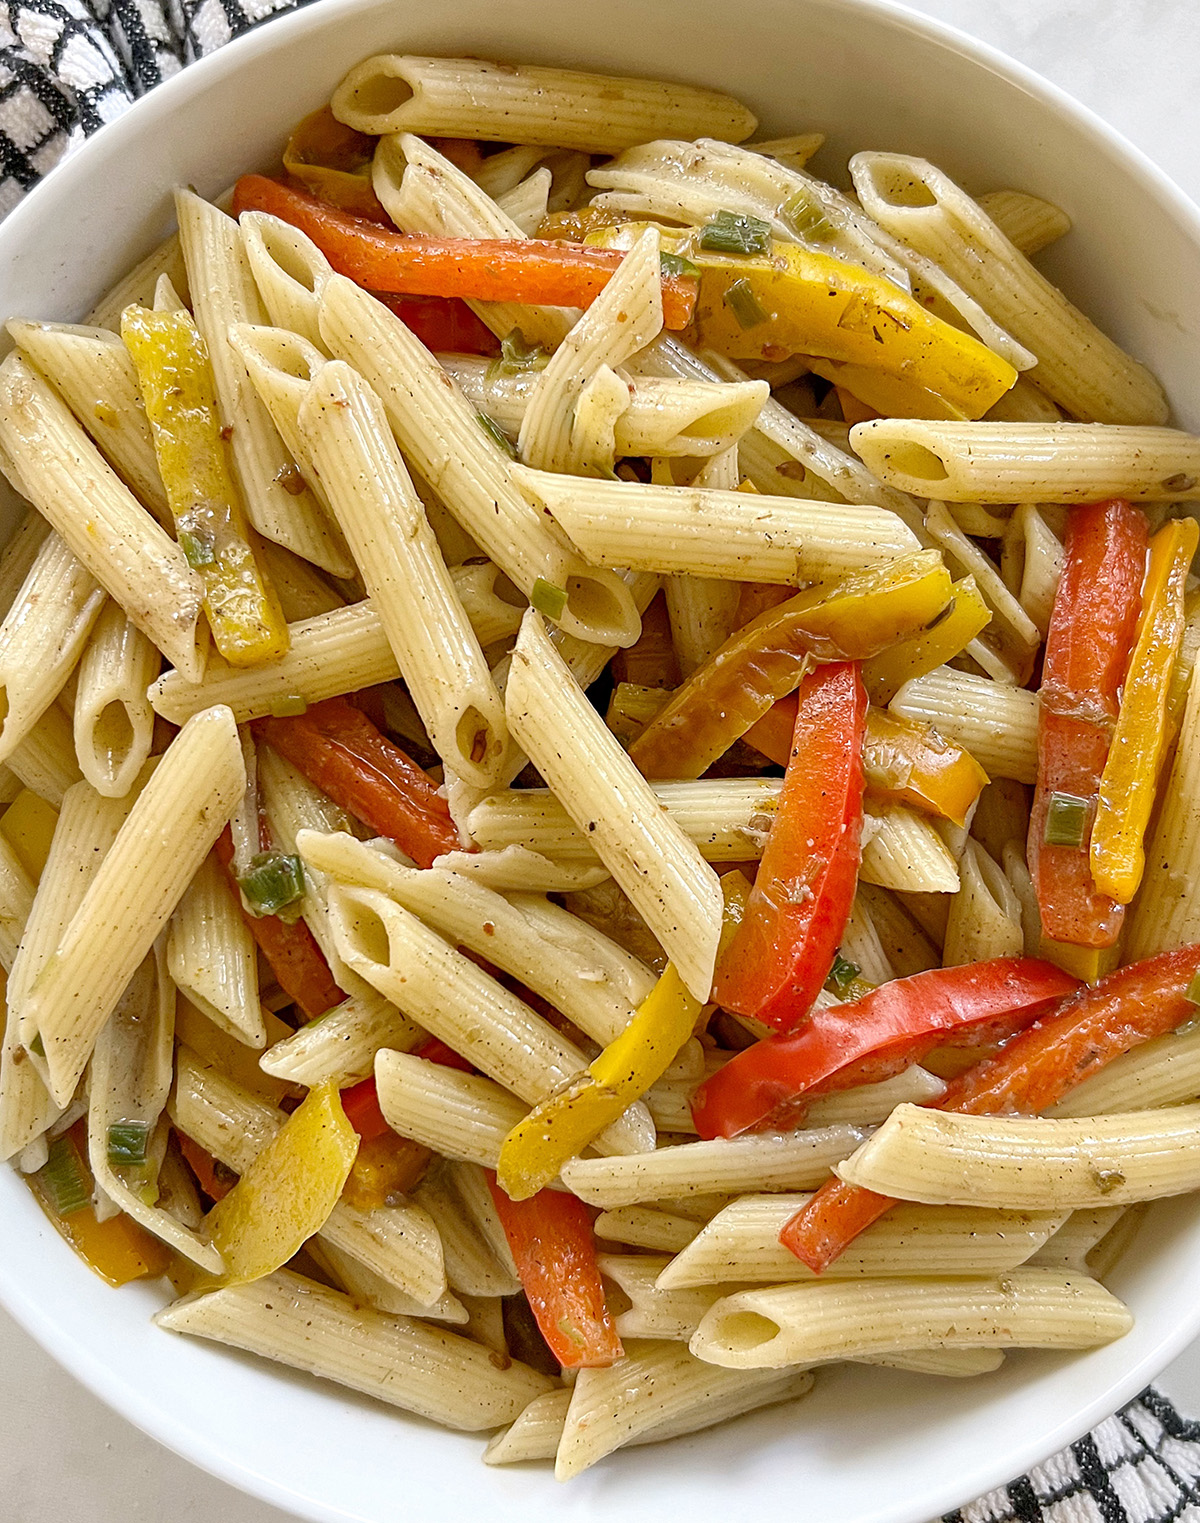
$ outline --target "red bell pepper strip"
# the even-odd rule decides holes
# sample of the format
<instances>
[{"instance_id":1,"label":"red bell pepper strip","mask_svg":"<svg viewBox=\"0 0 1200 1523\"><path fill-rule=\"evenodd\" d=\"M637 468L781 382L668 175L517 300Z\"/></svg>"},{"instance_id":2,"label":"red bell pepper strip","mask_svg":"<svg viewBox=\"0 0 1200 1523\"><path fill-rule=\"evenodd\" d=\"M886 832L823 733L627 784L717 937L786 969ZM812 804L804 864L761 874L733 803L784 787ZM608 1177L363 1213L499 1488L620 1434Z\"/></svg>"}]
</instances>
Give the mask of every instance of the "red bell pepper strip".
<instances>
[{"instance_id":1,"label":"red bell pepper strip","mask_svg":"<svg viewBox=\"0 0 1200 1523\"><path fill-rule=\"evenodd\" d=\"M997 1054L978 1063L953 1080L933 1108L971 1114L1039 1114L1059 1102L1077 1084L1132 1048L1174 1030L1197 1015L1194 981L1200 973L1200 943L1120 968L1094 985L1082 986L1048 1015L1013 1038ZM834 1261L855 1237L894 1204L890 1198L831 1178L781 1230L779 1241L817 1273Z\"/></svg>"},{"instance_id":2,"label":"red bell pepper strip","mask_svg":"<svg viewBox=\"0 0 1200 1523\"><path fill-rule=\"evenodd\" d=\"M276 915L254 916L246 913L243 906L243 916L255 942L270 966L277 982L309 1020L315 1019L343 1001L347 997L337 984L324 956L307 926L301 919L289 924ZM226 826L216 843L215 849L237 892L237 883L232 871L234 848L230 828Z\"/></svg>"},{"instance_id":3,"label":"red bell pepper strip","mask_svg":"<svg viewBox=\"0 0 1200 1523\"><path fill-rule=\"evenodd\" d=\"M1118 500L1073 508L1068 524L1065 563L1054 604L1045 650L1040 696L1037 787L1030 819L1027 854L1046 937L1092 949L1113 946L1120 932L1125 908L1095 888L1089 861L1091 823L1118 710L1120 690L1135 640L1146 561L1147 527L1145 516L1126 501ZM1080 828L1079 844L1047 844L1047 823L1073 809Z\"/></svg>"},{"instance_id":4,"label":"red bell pepper strip","mask_svg":"<svg viewBox=\"0 0 1200 1523\"><path fill-rule=\"evenodd\" d=\"M995 1040L997 1019L1002 1018L1008 1035L1045 1015L1047 1004L1075 990L1078 981L1048 962L1026 957L1005 957L967 965L935 969L885 983L853 1003L814 1011L797 1033L769 1037L740 1052L699 1087L692 1098L692 1113L700 1138L731 1137L757 1128L795 1126L813 1096L865 1082L877 1082L918 1061L937 1045L987 1043Z\"/></svg>"},{"instance_id":5,"label":"red bell pepper strip","mask_svg":"<svg viewBox=\"0 0 1200 1523\"><path fill-rule=\"evenodd\" d=\"M176 1130L175 1134L183 1157L194 1175L201 1189L216 1203L227 1195L236 1181L236 1175L230 1170L226 1170L203 1148L186 1134Z\"/></svg>"},{"instance_id":6,"label":"red bell pepper strip","mask_svg":"<svg viewBox=\"0 0 1200 1523\"><path fill-rule=\"evenodd\" d=\"M370 1076L359 1083L340 1091L340 1099L345 1115L363 1143L389 1133L390 1129L380 1106L374 1077Z\"/></svg>"},{"instance_id":7,"label":"red bell pepper strip","mask_svg":"<svg viewBox=\"0 0 1200 1523\"><path fill-rule=\"evenodd\" d=\"M546 1189L516 1203L498 1186L494 1172L487 1171L489 1185L527 1300L549 1349L564 1368L608 1367L623 1356L623 1347L610 1318L597 1261L591 1217L585 1204L572 1194Z\"/></svg>"},{"instance_id":8,"label":"red bell pepper strip","mask_svg":"<svg viewBox=\"0 0 1200 1523\"><path fill-rule=\"evenodd\" d=\"M390 839L424 869L439 855L457 849L460 843L446 803L427 774L373 725L365 715L344 698L334 698L313 706L301 715L255 721L254 731L330 797L378 833Z\"/></svg>"},{"instance_id":9,"label":"red bell pepper strip","mask_svg":"<svg viewBox=\"0 0 1200 1523\"><path fill-rule=\"evenodd\" d=\"M332 206L307 193L259 175L247 175L236 183L233 207L235 216L246 210L263 210L299 228L321 249L335 270L369 290L529 304L587 307L606 285L624 257L619 251L530 239L439 239L395 232ZM699 282L695 277L667 276L662 279L664 322L667 329L678 330L688 326L696 303Z\"/></svg>"},{"instance_id":10,"label":"red bell pepper strip","mask_svg":"<svg viewBox=\"0 0 1200 1523\"><path fill-rule=\"evenodd\" d=\"M829 972L851 908L861 854L863 775L861 758L868 700L854 662L821 665L801 682L791 752L776 811L743 920L717 968L712 999L724 1009L758 1019L783 1031L790 1030L807 1014Z\"/></svg>"},{"instance_id":11,"label":"red bell pepper strip","mask_svg":"<svg viewBox=\"0 0 1200 1523\"><path fill-rule=\"evenodd\" d=\"M499 340L461 299L375 292L371 293L401 319L410 330L427 348L436 353L460 353L492 356L500 353Z\"/></svg>"}]
</instances>

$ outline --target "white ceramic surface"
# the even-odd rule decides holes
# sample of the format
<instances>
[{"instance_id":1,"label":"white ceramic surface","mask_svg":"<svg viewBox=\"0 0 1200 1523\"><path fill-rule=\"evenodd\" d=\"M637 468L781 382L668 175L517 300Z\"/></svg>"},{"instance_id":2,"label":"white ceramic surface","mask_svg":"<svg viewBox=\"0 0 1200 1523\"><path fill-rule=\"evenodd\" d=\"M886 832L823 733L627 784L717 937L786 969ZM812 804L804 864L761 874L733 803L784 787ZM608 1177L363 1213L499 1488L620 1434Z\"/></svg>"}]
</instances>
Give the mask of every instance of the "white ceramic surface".
<instances>
[{"instance_id":1,"label":"white ceramic surface","mask_svg":"<svg viewBox=\"0 0 1200 1523\"><path fill-rule=\"evenodd\" d=\"M0 229L3 311L73 316L164 223L164 187L181 178L216 190L249 161L266 161L287 123L320 98L348 62L386 42L632 68L639 62L744 93L774 129L840 125L837 147L904 146L931 153L978 190L1012 182L1063 201L1079 231L1061 262L1073 292L1161 371L1185 420L1200 419L1200 389L1188 364L1200 322L1200 231L1185 203L1096 124L1064 109L1052 92L960 39L936 42L920 23L880 7L760 0L738 6L736 27L705 25L697 4L595 0L586 8L517 0L500 10L467 0L423 14L406 3L383 8L326 0L312 11L273 26L169 85L84 152ZM945 1385L887 1372L834 1375L805 1406L611 1461L564 1490L535 1470L499 1474L478 1468L479 1441L451 1436L219 1351L166 1337L146 1325L154 1294L143 1286L115 1295L76 1265L14 1180L0 1176L1 1294L19 1320L86 1383L162 1441L258 1495L312 1518L447 1520L473 1510L489 1518L752 1519L803 1510L814 1523L917 1523L1002 1481L1073 1437L1143 1385L1196 1331L1200 1225L1189 1202L1164 1204L1115 1285L1138 1311L1138 1329L1120 1344L1081 1358L1019 1356L997 1380ZM0 1518L46 1517L31 1494L28 1511L0 1499ZM152 1514L173 1523L183 1515L165 1495ZM85 1499L74 1516L97 1518Z\"/></svg>"}]
</instances>

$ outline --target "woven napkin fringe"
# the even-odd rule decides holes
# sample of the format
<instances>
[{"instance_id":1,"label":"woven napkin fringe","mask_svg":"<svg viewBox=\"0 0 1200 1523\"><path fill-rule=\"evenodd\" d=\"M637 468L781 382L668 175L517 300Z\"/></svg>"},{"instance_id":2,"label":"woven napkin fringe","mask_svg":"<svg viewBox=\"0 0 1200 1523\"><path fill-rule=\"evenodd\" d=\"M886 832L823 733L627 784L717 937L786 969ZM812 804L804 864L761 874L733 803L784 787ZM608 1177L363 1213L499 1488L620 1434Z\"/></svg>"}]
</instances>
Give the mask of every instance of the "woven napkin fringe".
<instances>
[{"instance_id":1,"label":"woven napkin fringe","mask_svg":"<svg viewBox=\"0 0 1200 1523\"><path fill-rule=\"evenodd\" d=\"M297 8L293 0L71 0L0 0L0 217L84 137L123 113L139 97L186 65L275 14ZM1200 1523L1200 1424L1183 1419L1161 1394L1151 1388L1091 1433L1022 1477L948 1516L945 1523Z\"/></svg>"}]
</instances>

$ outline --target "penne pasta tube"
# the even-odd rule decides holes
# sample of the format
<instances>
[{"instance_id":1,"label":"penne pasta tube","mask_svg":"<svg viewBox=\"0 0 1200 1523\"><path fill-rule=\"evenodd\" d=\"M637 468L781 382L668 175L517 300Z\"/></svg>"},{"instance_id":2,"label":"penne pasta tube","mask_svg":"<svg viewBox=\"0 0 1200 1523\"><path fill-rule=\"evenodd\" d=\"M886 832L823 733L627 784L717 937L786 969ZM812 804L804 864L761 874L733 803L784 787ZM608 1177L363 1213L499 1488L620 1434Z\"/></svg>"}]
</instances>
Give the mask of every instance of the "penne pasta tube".
<instances>
[{"instance_id":1,"label":"penne pasta tube","mask_svg":"<svg viewBox=\"0 0 1200 1523\"><path fill-rule=\"evenodd\" d=\"M230 710L217 707L194 718L174 739L118 831L112 845L62 935L61 941L23 1000L19 1018L43 1039L52 1096L63 1106L70 1100L97 1036L133 972L149 950L232 811L246 784L242 756ZM97 965L95 947L105 947L104 959Z\"/></svg>"},{"instance_id":2,"label":"penne pasta tube","mask_svg":"<svg viewBox=\"0 0 1200 1523\"><path fill-rule=\"evenodd\" d=\"M716 1191L737 1193L748 1189L786 1191L810 1188L822 1182L833 1162L848 1157L864 1135L853 1127L838 1126L783 1134L766 1133L663 1147L651 1153L617 1158L574 1158L562 1167L562 1182L589 1204L608 1209L631 1204Z\"/></svg>"},{"instance_id":3,"label":"penne pasta tube","mask_svg":"<svg viewBox=\"0 0 1200 1523\"><path fill-rule=\"evenodd\" d=\"M516 891L539 894L567 893L591 888L609 879L609 872L597 861L555 861L520 846L514 845L495 851L458 851L444 854L436 859L434 865L506 894Z\"/></svg>"},{"instance_id":4,"label":"penne pasta tube","mask_svg":"<svg viewBox=\"0 0 1200 1523\"><path fill-rule=\"evenodd\" d=\"M790 584L838 577L917 549L917 539L894 514L880 508L845 506L832 515L822 502L692 487L677 487L556 475L520 469L520 479L585 555L598 564L644 571Z\"/></svg>"},{"instance_id":5,"label":"penne pasta tube","mask_svg":"<svg viewBox=\"0 0 1200 1523\"><path fill-rule=\"evenodd\" d=\"M339 1200L318 1235L321 1242L327 1241L424 1306L434 1306L446 1292L444 1265L439 1236L428 1214L412 1204L388 1205L362 1212ZM177 1048L175 1082L168 1103L168 1112L175 1126L235 1173L242 1174L283 1124L287 1117L202 1061L186 1047Z\"/></svg>"},{"instance_id":6,"label":"penne pasta tube","mask_svg":"<svg viewBox=\"0 0 1200 1523\"><path fill-rule=\"evenodd\" d=\"M9 757L7 768L23 785L55 807L61 807L67 789L83 779L75 751L71 723L60 705L52 704Z\"/></svg>"},{"instance_id":7,"label":"penne pasta tube","mask_svg":"<svg viewBox=\"0 0 1200 1523\"><path fill-rule=\"evenodd\" d=\"M878 803L866 817L860 873L864 882L897 891L956 894L960 886L960 875L955 859L928 818L902 805Z\"/></svg>"},{"instance_id":8,"label":"penne pasta tube","mask_svg":"<svg viewBox=\"0 0 1200 1523\"><path fill-rule=\"evenodd\" d=\"M888 707L899 716L928 723L969 752L991 777L1009 778L1022 783L1034 783L1037 775L1037 747L1038 697L1035 693L944 666L903 684Z\"/></svg>"},{"instance_id":9,"label":"penne pasta tube","mask_svg":"<svg viewBox=\"0 0 1200 1523\"><path fill-rule=\"evenodd\" d=\"M1070 1272L1091 1273L1087 1260L1092 1250L1104 1238L1128 1208L1121 1206L1088 1208L1070 1213L1062 1225L1027 1261L1034 1267L1056 1268Z\"/></svg>"},{"instance_id":10,"label":"penne pasta tube","mask_svg":"<svg viewBox=\"0 0 1200 1523\"><path fill-rule=\"evenodd\" d=\"M950 901L942 965L949 967L998 957L1021 956L1024 945L1020 902L999 864L976 842L968 840L959 862L960 888Z\"/></svg>"},{"instance_id":11,"label":"penne pasta tube","mask_svg":"<svg viewBox=\"0 0 1200 1523\"><path fill-rule=\"evenodd\" d=\"M800 1397L812 1387L813 1376L803 1370L728 1371L696 1358L681 1344L648 1342L632 1349L611 1368L582 1370L572 1389L571 1400L556 1457L555 1477L561 1481L570 1479L623 1445L654 1442L696 1431L757 1408Z\"/></svg>"},{"instance_id":12,"label":"penne pasta tube","mask_svg":"<svg viewBox=\"0 0 1200 1523\"><path fill-rule=\"evenodd\" d=\"M856 892L842 937L840 955L857 967L858 973L866 982L877 985L888 981L896 976L889 963L869 910L864 901Z\"/></svg>"},{"instance_id":13,"label":"penne pasta tube","mask_svg":"<svg viewBox=\"0 0 1200 1523\"><path fill-rule=\"evenodd\" d=\"M328 892L331 927L337 950L351 969L416 1021L530 1105L536 1103L586 1066L585 1056L548 1023L409 912L378 891L334 883ZM639 1105L603 1132L596 1145L624 1153L652 1148L655 1134L647 1113Z\"/></svg>"},{"instance_id":14,"label":"penne pasta tube","mask_svg":"<svg viewBox=\"0 0 1200 1523\"><path fill-rule=\"evenodd\" d=\"M428 1321L442 1321L465 1329L469 1319L466 1307L448 1290L434 1303L425 1307L327 1240L308 1239L304 1251L347 1294L377 1311L401 1316L420 1317Z\"/></svg>"},{"instance_id":15,"label":"penne pasta tube","mask_svg":"<svg viewBox=\"0 0 1200 1523\"><path fill-rule=\"evenodd\" d=\"M1004 574L1026 612L1042 636L1048 631L1053 604L1065 557L1063 545L1046 522L1036 505L1023 504L1016 506L1004 535L1002 565Z\"/></svg>"},{"instance_id":16,"label":"penne pasta tube","mask_svg":"<svg viewBox=\"0 0 1200 1523\"><path fill-rule=\"evenodd\" d=\"M549 168L542 167L515 187L497 198L497 204L506 215L510 216L526 236L532 236L548 214L548 202L553 183L553 175Z\"/></svg>"},{"instance_id":17,"label":"penne pasta tube","mask_svg":"<svg viewBox=\"0 0 1200 1523\"><path fill-rule=\"evenodd\" d=\"M573 148L588 153L610 153L663 135L704 136L737 142L753 133L757 121L748 109L729 96L688 85L535 66L499 64L478 60L379 54L360 63L345 77L331 99L334 115L351 128L376 135L399 132Z\"/></svg>"},{"instance_id":18,"label":"penne pasta tube","mask_svg":"<svg viewBox=\"0 0 1200 1523\"><path fill-rule=\"evenodd\" d=\"M485 649L503 641L511 641L519 628L526 602L494 563L487 561L475 561L450 568L450 577L478 642Z\"/></svg>"},{"instance_id":19,"label":"penne pasta tube","mask_svg":"<svg viewBox=\"0 0 1200 1523\"><path fill-rule=\"evenodd\" d=\"M0 835L0 964L6 975L11 971L33 905L35 885L7 838Z\"/></svg>"},{"instance_id":20,"label":"penne pasta tube","mask_svg":"<svg viewBox=\"0 0 1200 1523\"><path fill-rule=\"evenodd\" d=\"M1092 1075L1073 1087L1067 1095L1044 1114L1049 1116L1086 1118L1094 1115L1155 1109L1200 1097L1200 1030L1182 1029L1148 1041L1119 1056Z\"/></svg>"},{"instance_id":21,"label":"penne pasta tube","mask_svg":"<svg viewBox=\"0 0 1200 1523\"><path fill-rule=\"evenodd\" d=\"M345 607L345 601L310 563L270 541L259 539L255 546L277 595L286 619L291 623L297 623Z\"/></svg>"},{"instance_id":22,"label":"penne pasta tube","mask_svg":"<svg viewBox=\"0 0 1200 1523\"><path fill-rule=\"evenodd\" d=\"M520 1281L510 1267L500 1263L491 1252L486 1239L479 1234L457 1191L453 1174L446 1166L434 1164L411 1195L415 1203L428 1212L438 1229L445 1259L448 1284L452 1290L467 1296L496 1297L521 1293Z\"/></svg>"},{"instance_id":23,"label":"penne pasta tube","mask_svg":"<svg viewBox=\"0 0 1200 1523\"><path fill-rule=\"evenodd\" d=\"M194 316L208 347L220 408L226 426L232 430L229 444L250 521L259 533L339 577L352 577L355 567L340 532L305 484L296 480L296 465L249 379L244 362L231 343L230 328L236 324L263 324L265 316L236 221L189 190L176 192L176 211L194 302Z\"/></svg>"},{"instance_id":24,"label":"penne pasta tube","mask_svg":"<svg viewBox=\"0 0 1200 1523\"><path fill-rule=\"evenodd\" d=\"M0 363L0 454L14 483L50 522L85 568L120 605L138 627L189 680L198 681L203 669L203 648L198 642L202 595L200 581L177 544L166 535L112 471L47 381L17 353Z\"/></svg>"},{"instance_id":25,"label":"penne pasta tube","mask_svg":"<svg viewBox=\"0 0 1200 1523\"><path fill-rule=\"evenodd\" d=\"M372 988L367 993L351 996L322 1016L300 1027L295 1033L279 1041L263 1053L259 1063L263 1071L278 1078L310 1088L332 1079L341 1089L373 1074L376 1054L385 1047L408 1053L427 1038L427 1034Z\"/></svg>"},{"instance_id":26,"label":"penne pasta tube","mask_svg":"<svg viewBox=\"0 0 1200 1523\"><path fill-rule=\"evenodd\" d=\"M1020 252L1028 258L1069 233L1072 225L1070 217L1053 203L1028 193L1010 189L986 193L977 198L978 206Z\"/></svg>"},{"instance_id":27,"label":"penne pasta tube","mask_svg":"<svg viewBox=\"0 0 1200 1523\"><path fill-rule=\"evenodd\" d=\"M946 1277L808 1283L743 1291L719 1301L705 1317L689 1346L703 1360L731 1369L778 1368L809 1361L878 1355L923 1345L944 1349L991 1347L1086 1348L1109 1342L1128 1332L1133 1320L1124 1304L1092 1279L1051 1269L1016 1268L997 1278Z\"/></svg>"},{"instance_id":28,"label":"penne pasta tube","mask_svg":"<svg viewBox=\"0 0 1200 1523\"><path fill-rule=\"evenodd\" d=\"M615 420L615 446L618 456L709 458L737 444L753 425L770 393L765 381L727 382L638 376L628 383L629 404ZM515 444L537 377L537 372L491 373L490 361L478 356L441 353L437 358L476 409L490 417Z\"/></svg>"},{"instance_id":29,"label":"penne pasta tube","mask_svg":"<svg viewBox=\"0 0 1200 1523\"><path fill-rule=\"evenodd\" d=\"M823 1273L824 1279L935 1275L998 1274L1019 1265L1044 1246L1065 1221L1062 1213L1001 1211L972 1207L947 1208L900 1204L866 1230ZM799 1195L747 1195L724 1208L661 1271L657 1283L663 1291L735 1281L770 1284L814 1280L813 1272L778 1241L783 1226L810 1197Z\"/></svg>"},{"instance_id":30,"label":"penne pasta tube","mask_svg":"<svg viewBox=\"0 0 1200 1523\"><path fill-rule=\"evenodd\" d=\"M380 1105L391 1129L447 1157L495 1169L504 1138L527 1113L527 1107L502 1086L480 1075L463 1073L406 1053L384 1049L375 1056L375 1076Z\"/></svg>"},{"instance_id":31,"label":"penne pasta tube","mask_svg":"<svg viewBox=\"0 0 1200 1523\"><path fill-rule=\"evenodd\" d=\"M1150 1207L1148 1203L1140 1203L1124 1208L1119 1214L1114 1224L1086 1255L1085 1262L1087 1271L1092 1277L1104 1282L1116 1266L1119 1260L1141 1230Z\"/></svg>"},{"instance_id":32,"label":"penne pasta tube","mask_svg":"<svg viewBox=\"0 0 1200 1523\"><path fill-rule=\"evenodd\" d=\"M1161 1109L1075 1119L978 1116L900 1106L855 1156L836 1166L835 1172L847 1182L886 1194L936 1204L976 1203L1015 1209L1069 1210L1155 1199L1194 1190L1200 1180L1200 1103Z\"/></svg>"},{"instance_id":33,"label":"penne pasta tube","mask_svg":"<svg viewBox=\"0 0 1200 1523\"><path fill-rule=\"evenodd\" d=\"M211 852L203 860L171 916L167 939L167 966L177 988L218 1027L251 1048L260 1049L266 1045L266 1030L259 998L257 950L235 892L222 865Z\"/></svg>"},{"instance_id":34,"label":"penne pasta tube","mask_svg":"<svg viewBox=\"0 0 1200 1523\"><path fill-rule=\"evenodd\" d=\"M898 977L904 977L942 965L938 949L932 944L910 914L892 894L875 886L860 883L856 897L866 905L890 964Z\"/></svg>"},{"instance_id":35,"label":"penne pasta tube","mask_svg":"<svg viewBox=\"0 0 1200 1523\"><path fill-rule=\"evenodd\" d=\"M36 369L48 378L114 470L165 528L170 528L170 514L149 426L141 401L133 359L116 331L48 322L10 321L8 332Z\"/></svg>"},{"instance_id":36,"label":"penne pasta tube","mask_svg":"<svg viewBox=\"0 0 1200 1523\"><path fill-rule=\"evenodd\" d=\"M43 544L52 531L48 522L35 508L26 509L24 519L0 552L0 617L7 615L28 575Z\"/></svg>"},{"instance_id":37,"label":"penne pasta tube","mask_svg":"<svg viewBox=\"0 0 1200 1523\"><path fill-rule=\"evenodd\" d=\"M521 487L512 465L434 359L398 318L344 277L334 277L323 290L321 330L333 353L356 367L379 394L395 436L406 457L487 554L528 598L539 580L567 594L555 621L565 632L599 643L627 645L635 640L640 626L629 587L611 572L597 570L581 559Z\"/></svg>"},{"instance_id":38,"label":"penne pasta tube","mask_svg":"<svg viewBox=\"0 0 1200 1523\"><path fill-rule=\"evenodd\" d=\"M537 896L521 896L516 904L481 884L436 866L423 870L403 866L383 852L342 834L321 836L303 831L296 842L303 859L336 880L377 890L419 918L451 943L474 951L550 1002L590 1037L605 1046L628 1024L636 1006L653 988L653 975L600 933Z\"/></svg>"},{"instance_id":39,"label":"penne pasta tube","mask_svg":"<svg viewBox=\"0 0 1200 1523\"><path fill-rule=\"evenodd\" d=\"M283 1269L253 1284L219 1290L174 1304L156 1315L155 1322L170 1331L190 1333L269 1358L461 1431L482 1431L514 1419L529 1401L551 1387L550 1379L515 1360L501 1366L488 1349L459 1335L410 1318L389 1316L366 1307L347 1296Z\"/></svg>"},{"instance_id":40,"label":"penne pasta tube","mask_svg":"<svg viewBox=\"0 0 1200 1523\"><path fill-rule=\"evenodd\" d=\"M950 501L981 503L1022 501L1085 503L1114 496L1140 502L1177 502L1194 497L1200 477L1200 439L1176 429L1071 423L928 422L916 419L874 419L851 429L851 446L875 473L900 490Z\"/></svg>"},{"instance_id":41,"label":"penne pasta tube","mask_svg":"<svg viewBox=\"0 0 1200 1523\"><path fill-rule=\"evenodd\" d=\"M320 288L333 272L328 260L304 233L279 218L263 212L246 211L239 219L243 250L260 297L273 326L300 335L324 354L318 321Z\"/></svg>"},{"instance_id":42,"label":"penne pasta tube","mask_svg":"<svg viewBox=\"0 0 1200 1523\"><path fill-rule=\"evenodd\" d=\"M745 1287L738 1285L710 1285L663 1290L656 1287L656 1279L670 1261L666 1256L603 1254L598 1256L598 1265L603 1276L614 1283L631 1305L615 1317L614 1325L622 1339L644 1338L686 1342L693 1334L707 1311L723 1297Z\"/></svg>"},{"instance_id":43,"label":"penne pasta tube","mask_svg":"<svg viewBox=\"0 0 1200 1523\"><path fill-rule=\"evenodd\" d=\"M1167 406L1161 387L1150 372L1122 351L1036 270L979 206L946 175L920 158L897 154L860 153L851 160L851 174L865 212L889 231L932 260L1036 356L1038 385L1071 415L1082 420L1113 424L1152 424L1165 422Z\"/></svg>"},{"instance_id":44,"label":"penne pasta tube","mask_svg":"<svg viewBox=\"0 0 1200 1523\"><path fill-rule=\"evenodd\" d=\"M688 1246L701 1230L701 1224L693 1220L651 1207L633 1205L600 1212L594 1223L597 1238L643 1248L662 1253L677 1254Z\"/></svg>"},{"instance_id":45,"label":"penne pasta tube","mask_svg":"<svg viewBox=\"0 0 1200 1523\"><path fill-rule=\"evenodd\" d=\"M122 609L110 600L102 610L80 659L74 706L74 739L76 756L83 775L102 794L117 797L127 793L148 757L153 743L154 712L146 692L159 674L161 662L157 648L126 616Z\"/></svg>"},{"instance_id":46,"label":"penne pasta tube","mask_svg":"<svg viewBox=\"0 0 1200 1523\"><path fill-rule=\"evenodd\" d=\"M58 534L52 532L43 542L21 588L0 625L0 760L6 760L58 695L76 665L107 600L104 592Z\"/></svg>"},{"instance_id":47,"label":"penne pasta tube","mask_svg":"<svg viewBox=\"0 0 1200 1523\"><path fill-rule=\"evenodd\" d=\"M522 624L504 697L512 733L666 950L687 989L703 1003L710 990L722 915L720 885L693 842L664 814L655 795L590 704L550 642L540 617L531 609Z\"/></svg>"},{"instance_id":48,"label":"penne pasta tube","mask_svg":"<svg viewBox=\"0 0 1200 1523\"><path fill-rule=\"evenodd\" d=\"M534 1460L553 1460L560 1442L573 1392L571 1387L566 1387L535 1398L509 1426L499 1431L490 1439L482 1457L485 1464L494 1465L514 1464Z\"/></svg>"},{"instance_id":49,"label":"penne pasta tube","mask_svg":"<svg viewBox=\"0 0 1200 1523\"><path fill-rule=\"evenodd\" d=\"M455 774L475 786L486 787L495 782L507 739L503 707L480 648L388 426L380 400L345 362L330 362L313 381L299 410L298 422L314 472L323 482L334 512L355 557L405 683L436 751Z\"/></svg>"},{"instance_id":50,"label":"penne pasta tube","mask_svg":"<svg viewBox=\"0 0 1200 1523\"><path fill-rule=\"evenodd\" d=\"M188 297L187 273L178 233L171 235L153 249L124 277L114 285L88 314L87 321L99 327L118 332L121 314L129 304L150 305L160 278L165 274L177 291Z\"/></svg>"}]
</instances>

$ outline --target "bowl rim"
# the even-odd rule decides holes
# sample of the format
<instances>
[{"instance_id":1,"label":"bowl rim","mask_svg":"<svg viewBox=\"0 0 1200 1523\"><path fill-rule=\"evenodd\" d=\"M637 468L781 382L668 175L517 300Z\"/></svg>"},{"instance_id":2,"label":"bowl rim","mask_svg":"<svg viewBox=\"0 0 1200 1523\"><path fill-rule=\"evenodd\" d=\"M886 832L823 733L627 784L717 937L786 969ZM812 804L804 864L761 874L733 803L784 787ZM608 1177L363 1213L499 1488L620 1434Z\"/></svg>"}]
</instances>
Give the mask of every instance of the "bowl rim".
<instances>
[{"instance_id":1,"label":"bowl rim","mask_svg":"<svg viewBox=\"0 0 1200 1523\"><path fill-rule=\"evenodd\" d=\"M156 1442L239 1491L311 1523L360 1523L361 1515L290 1490L285 1483L232 1456L164 1407L57 1323L49 1306L38 1300L0 1254L0 1303L41 1348L90 1392ZM336 26L342 17L383 7L387 0L301 0L298 8L272 15L159 84L60 160L4 219L0 231L0 250L24 238L26 224L39 218L47 183L63 194L90 175L95 157L121 148L123 137L135 142L154 113L169 117L174 105L292 37ZM813 0L813 4L877 19L933 43L994 74L1023 93L1071 119L1093 146L1124 163L1183 229L1190 242L1200 246L1200 207L1154 160L1096 112L1037 71L950 22L918 12L901 0ZM1070 1444L1136 1397L1200 1332L1200 1300L1192 1311L1130 1368L1040 1435L978 1467L969 1477L969 1495L963 1495L964 1478L946 1480L909 1507L889 1513L888 1523L921 1523L962 1506L1021 1475Z\"/></svg>"}]
</instances>

